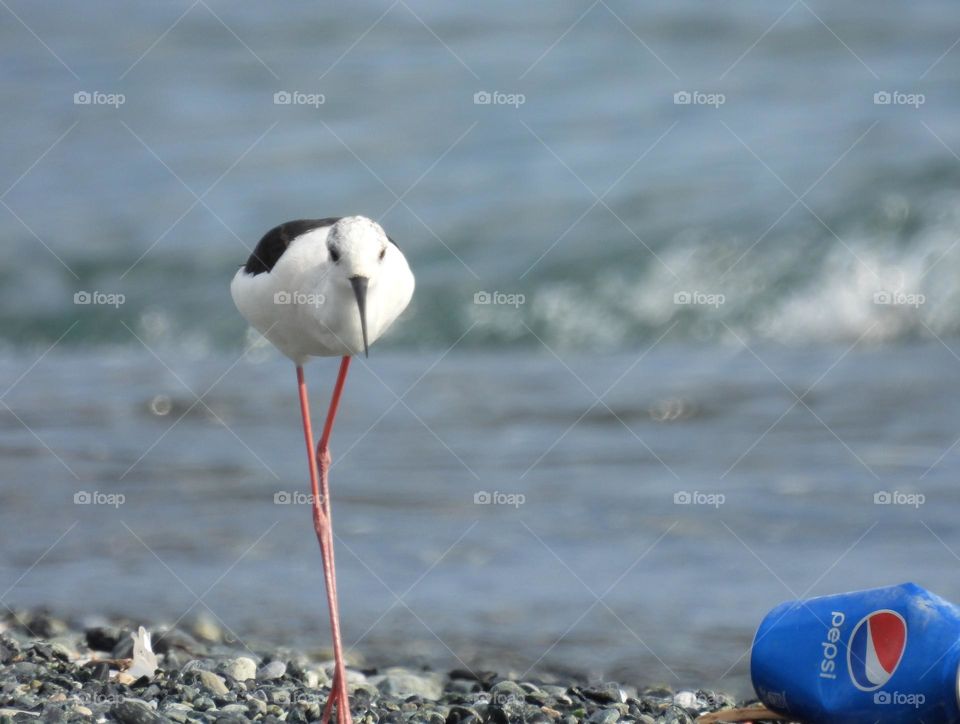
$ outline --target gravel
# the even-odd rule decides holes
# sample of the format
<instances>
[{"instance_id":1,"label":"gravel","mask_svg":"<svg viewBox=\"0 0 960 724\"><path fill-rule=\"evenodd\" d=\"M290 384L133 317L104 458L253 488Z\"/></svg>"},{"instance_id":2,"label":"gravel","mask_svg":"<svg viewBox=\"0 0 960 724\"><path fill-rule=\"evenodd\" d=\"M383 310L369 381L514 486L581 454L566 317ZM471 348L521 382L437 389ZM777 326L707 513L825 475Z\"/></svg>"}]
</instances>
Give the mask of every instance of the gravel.
<instances>
[{"instance_id":1,"label":"gravel","mask_svg":"<svg viewBox=\"0 0 960 724\"><path fill-rule=\"evenodd\" d=\"M246 650L241 643L226 643L206 620L202 632L152 630L159 668L155 675L134 680L120 672L126 665L119 656L132 628L121 622L71 630L65 622L37 611L0 618L0 724L113 721L125 724L263 722L267 724L317 722L329 693L332 663L285 650ZM744 704L718 692L669 689L611 682L512 680L495 672L459 670L440 672L413 668L391 667L347 670L352 712L356 724L424 723L429 724L578 724L615 724L622 722L689 724L702 714Z\"/></svg>"}]
</instances>

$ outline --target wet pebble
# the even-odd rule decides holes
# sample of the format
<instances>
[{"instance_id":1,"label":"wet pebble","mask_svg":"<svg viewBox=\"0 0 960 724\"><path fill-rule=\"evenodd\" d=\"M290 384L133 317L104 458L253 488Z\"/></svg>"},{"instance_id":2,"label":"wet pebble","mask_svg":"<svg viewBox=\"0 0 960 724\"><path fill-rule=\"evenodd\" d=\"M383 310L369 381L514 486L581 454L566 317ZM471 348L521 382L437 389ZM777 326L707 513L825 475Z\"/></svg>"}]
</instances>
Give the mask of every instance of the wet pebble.
<instances>
[{"instance_id":1,"label":"wet pebble","mask_svg":"<svg viewBox=\"0 0 960 724\"><path fill-rule=\"evenodd\" d=\"M123 724L159 724L165 720L159 715L148 705L141 701L131 700L127 700L114 705L110 710L112 717Z\"/></svg>"},{"instance_id":2,"label":"wet pebble","mask_svg":"<svg viewBox=\"0 0 960 724\"><path fill-rule=\"evenodd\" d=\"M224 669L225 673L238 681L244 681L256 678L257 674L257 669L256 662L247 657L238 657L228 661Z\"/></svg>"},{"instance_id":3,"label":"wet pebble","mask_svg":"<svg viewBox=\"0 0 960 724\"><path fill-rule=\"evenodd\" d=\"M209 671L199 670L199 678L202 686L215 695L225 695L229 690L225 684L224 678Z\"/></svg>"},{"instance_id":4,"label":"wet pebble","mask_svg":"<svg viewBox=\"0 0 960 724\"><path fill-rule=\"evenodd\" d=\"M88 647L92 650L106 652L112 652L124 636L124 632L121 628L114 626L98 626L86 630L85 635L85 640Z\"/></svg>"},{"instance_id":5,"label":"wet pebble","mask_svg":"<svg viewBox=\"0 0 960 724\"><path fill-rule=\"evenodd\" d=\"M285 675L288 666L282 661L275 660L266 664L256 672L256 678L261 681L268 681L280 679Z\"/></svg>"}]
</instances>

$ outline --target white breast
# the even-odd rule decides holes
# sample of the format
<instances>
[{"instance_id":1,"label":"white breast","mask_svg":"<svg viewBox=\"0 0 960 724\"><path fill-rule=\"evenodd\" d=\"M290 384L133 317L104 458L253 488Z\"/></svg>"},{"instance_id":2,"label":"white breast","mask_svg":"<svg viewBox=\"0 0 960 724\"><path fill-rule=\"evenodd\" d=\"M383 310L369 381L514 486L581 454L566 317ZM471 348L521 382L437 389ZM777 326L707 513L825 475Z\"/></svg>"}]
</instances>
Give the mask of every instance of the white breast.
<instances>
[{"instance_id":1,"label":"white breast","mask_svg":"<svg viewBox=\"0 0 960 724\"><path fill-rule=\"evenodd\" d=\"M303 364L309 356L338 356L362 353L363 345L358 309L349 280L328 257L325 241L331 227L323 227L307 233L294 240L269 272L253 275L240 268L231 284L231 294L238 309L248 322L296 364ZM368 340L370 344L380 337L408 305L414 290L414 279L404 256L394 244L388 244L385 256L369 279L367 293Z\"/></svg>"}]
</instances>

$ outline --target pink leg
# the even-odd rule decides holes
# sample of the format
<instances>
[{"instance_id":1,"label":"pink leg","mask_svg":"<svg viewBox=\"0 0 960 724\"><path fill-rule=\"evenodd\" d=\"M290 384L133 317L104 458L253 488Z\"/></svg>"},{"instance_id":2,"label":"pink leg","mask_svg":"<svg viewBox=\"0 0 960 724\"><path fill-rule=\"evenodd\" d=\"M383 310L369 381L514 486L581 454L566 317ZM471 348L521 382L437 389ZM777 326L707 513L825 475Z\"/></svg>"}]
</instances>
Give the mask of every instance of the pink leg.
<instances>
[{"instance_id":1,"label":"pink leg","mask_svg":"<svg viewBox=\"0 0 960 724\"><path fill-rule=\"evenodd\" d=\"M316 458L319 473L320 497L323 507L323 511L328 522L326 547L329 553L329 567L332 575L333 597L338 623L339 619L338 597L336 587L336 579L331 507L328 480L328 473L331 462L331 456L329 450L329 441L351 361L351 356L343 356L339 370L321 437L317 447ZM338 707L338 712L346 711L347 719L340 719L341 724L350 724L349 703L344 661L341 654L337 654L338 644L342 651L342 643L335 643L335 655L336 663L334 677L331 686L331 697L327 703L322 721L326 723L335 697L346 704L342 707ZM339 642L339 629L336 636Z\"/></svg>"},{"instance_id":2,"label":"pink leg","mask_svg":"<svg viewBox=\"0 0 960 724\"><path fill-rule=\"evenodd\" d=\"M313 518L315 530L321 551L336 666L336 671L329 698L324 710L322 721L326 724L335 704L337 709L339 724L352 724L348 700L339 624L339 618L333 562L333 538L327 496L326 473L324 469L324 488L320 488L317 461L313 453L313 439L306 385L302 367L297 365L297 376L304 433L307 446L313 504ZM328 439L336 408L332 402L325 428L325 435ZM343 363L337 388L334 393L334 402L338 402L345 375Z\"/></svg>"}]
</instances>

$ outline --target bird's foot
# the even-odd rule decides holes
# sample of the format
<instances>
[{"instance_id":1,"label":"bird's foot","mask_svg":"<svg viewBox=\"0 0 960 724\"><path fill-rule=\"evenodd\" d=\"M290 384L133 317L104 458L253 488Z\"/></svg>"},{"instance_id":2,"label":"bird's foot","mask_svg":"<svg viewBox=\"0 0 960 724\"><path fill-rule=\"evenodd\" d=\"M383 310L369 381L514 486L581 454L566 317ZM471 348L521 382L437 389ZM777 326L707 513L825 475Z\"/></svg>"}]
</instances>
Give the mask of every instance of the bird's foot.
<instances>
[{"instance_id":1,"label":"bird's foot","mask_svg":"<svg viewBox=\"0 0 960 724\"><path fill-rule=\"evenodd\" d=\"M338 670L334 675L329 696L324 708L321 719L322 724L328 724L334 708L336 706L337 714L337 724L352 724L350 705L345 680L345 675L342 679Z\"/></svg>"}]
</instances>

